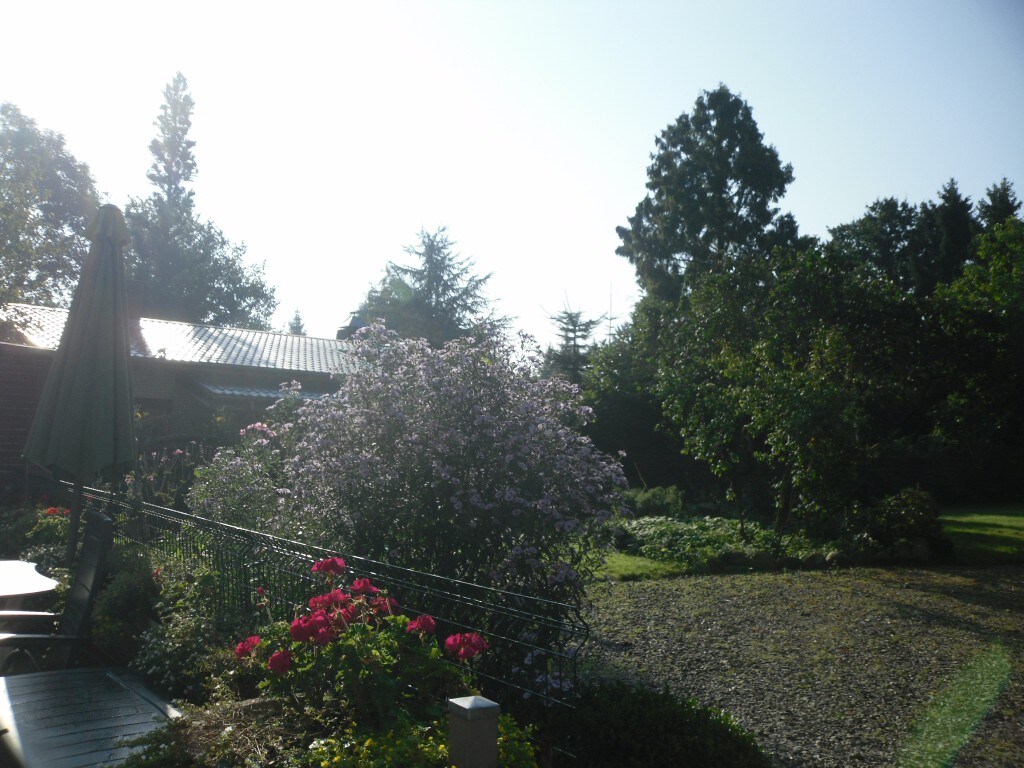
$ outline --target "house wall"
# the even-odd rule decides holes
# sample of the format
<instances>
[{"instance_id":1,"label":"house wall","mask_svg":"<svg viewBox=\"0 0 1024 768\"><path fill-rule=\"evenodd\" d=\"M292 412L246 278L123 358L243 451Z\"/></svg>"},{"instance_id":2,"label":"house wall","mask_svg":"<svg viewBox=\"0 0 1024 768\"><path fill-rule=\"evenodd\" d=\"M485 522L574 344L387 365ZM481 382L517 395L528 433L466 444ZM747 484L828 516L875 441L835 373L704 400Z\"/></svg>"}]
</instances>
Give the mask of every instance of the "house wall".
<instances>
[{"instance_id":1,"label":"house wall","mask_svg":"<svg viewBox=\"0 0 1024 768\"><path fill-rule=\"evenodd\" d=\"M168 360L136 357L132 359L133 388L137 409L149 415L137 426L136 435L142 447L157 445L166 437L219 437L226 441L237 439L239 429L254 422L265 420L265 409L273 400L238 397L216 397L204 392L196 383L276 391L281 383L295 379L301 380L304 388L315 392L334 391L338 386L325 374L206 364L184 363ZM28 465L21 457L55 351L0 342L0 502L19 500L24 487Z\"/></svg>"},{"instance_id":2,"label":"house wall","mask_svg":"<svg viewBox=\"0 0 1024 768\"><path fill-rule=\"evenodd\" d=\"M9 502L19 498L23 488L26 474L26 464L22 456L38 403L54 355L53 351L5 343L0 343L0 501Z\"/></svg>"}]
</instances>

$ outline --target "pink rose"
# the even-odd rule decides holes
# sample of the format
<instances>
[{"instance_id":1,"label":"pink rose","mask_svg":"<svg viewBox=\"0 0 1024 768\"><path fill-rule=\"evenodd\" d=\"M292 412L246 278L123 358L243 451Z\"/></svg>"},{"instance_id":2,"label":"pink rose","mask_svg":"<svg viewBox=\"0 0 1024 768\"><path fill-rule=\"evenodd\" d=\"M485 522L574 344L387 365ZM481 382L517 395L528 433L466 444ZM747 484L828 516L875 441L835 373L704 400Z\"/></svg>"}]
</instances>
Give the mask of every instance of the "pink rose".
<instances>
[{"instance_id":1,"label":"pink rose","mask_svg":"<svg viewBox=\"0 0 1024 768\"><path fill-rule=\"evenodd\" d=\"M291 668L292 662L292 655L290 650L287 649L277 652L270 657L268 661L268 668L277 675L283 675Z\"/></svg>"},{"instance_id":2,"label":"pink rose","mask_svg":"<svg viewBox=\"0 0 1024 768\"><path fill-rule=\"evenodd\" d=\"M236 658L241 659L250 654L261 642L261 636L255 635L246 638L237 645L235 651Z\"/></svg>"}]
</instances>

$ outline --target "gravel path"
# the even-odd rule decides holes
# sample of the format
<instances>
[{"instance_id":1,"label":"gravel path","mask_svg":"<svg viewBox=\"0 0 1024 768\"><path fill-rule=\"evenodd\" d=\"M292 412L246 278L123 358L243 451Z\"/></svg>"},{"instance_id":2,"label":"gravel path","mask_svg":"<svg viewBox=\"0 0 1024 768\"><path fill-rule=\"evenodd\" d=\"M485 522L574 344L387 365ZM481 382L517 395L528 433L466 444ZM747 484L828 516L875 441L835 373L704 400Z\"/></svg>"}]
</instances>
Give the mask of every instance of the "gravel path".
<instances>
[{"instance_id":1,"label":"gravel path","mask_svg":"<svg viewBox=\"0 0 1024 768\"><path fill-rule=\"evenodd\" d=\"M840 571L691 577L656 581L603 584L593 589L592 641L588 646L585 669L606 671L660 687L730 712L742 726L755 734L780 768L815 766L842 768L895 765L916 717L961 668L994 642L1001 642L1011 655L1013 671L1008 685L954 763L957 768L1024 766L1024 567L984 569L855 569Z\"/></svg>"}]
</instances>

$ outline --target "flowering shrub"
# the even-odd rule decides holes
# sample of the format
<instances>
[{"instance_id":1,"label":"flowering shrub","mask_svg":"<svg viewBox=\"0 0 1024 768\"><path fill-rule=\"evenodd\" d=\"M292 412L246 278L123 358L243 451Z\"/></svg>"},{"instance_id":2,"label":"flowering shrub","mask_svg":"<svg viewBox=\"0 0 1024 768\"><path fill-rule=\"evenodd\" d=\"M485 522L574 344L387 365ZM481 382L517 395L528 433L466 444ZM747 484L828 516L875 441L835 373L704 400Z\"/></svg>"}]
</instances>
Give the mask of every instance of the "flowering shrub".
<instances>
[{"instance_id":1,"label":"flowering shrub","mask_svg":"<svg viewBox=\"0 0 1024 768\"><path fill-rule=\"evenodd\" d=\"M238 642L233 650L245 673L258 671L264 676L259 688L276 700L290 702L293 720L289 730L320 733L297 763L304 766L373 766L448 767L447 729L440 726L445 698L471 693L469 660L489 650L489 645L478 633L456 633L445 640L443 652L437 636L438 622L426 613L411 620L402 613L396 599L366 578L354 579L346 588L340 584L347 568L342 558L330 558L316 563L311 569L325 578L327 591L310 599L308 607L290 622L276 622ZM537 766L527 732L510 718L503 717L500 726L500 765L514 768ZM316 727L295 728L297 722L312 717ZM261 602L267 599L265 589L259 595Z\"/></svg>"},{"instance_id":2,"label":"flowering shrub","mask_svg":"<svg viewBox=\"0 0 1024 768\"><path fill-rule=\"evenodd\" d=\"M489 650L489 645L482 637L475 633L468 633L466 634L456 634L448 637L445 643L445 648L448 653L461 661L471 659L483 652Z\"/></svg>"},{"instance_id":3,"label":"flowering shrub","mask_svg":"<svg viewBox=\"0 0 1024 768\"><path fill-rule=\"evenodd\" d=\"M282 386L282 399L268 410L267 417L275 426L258 421L240 430L238 445L220 449L207 464L196 469L193 484L187 495L187 506L196 513L220 521L293 539L303 538L304 523L292 514L290 481L286 475L284 460L294 449L289 439L290 423L299 400L299 384L295 382Z\"/></svg>"},{"instance_id":4,"label":"flowering shrub","mask_svg":"<svg viewBox=\"0 0 1024 768\"><path fill-rule=\"evenodd\" d=\"M125 477L129 493L145 502L180 508L194 478L196 470L211 459L216 449L215 445L202 441L191 440L178 446L144 450L139 453L134 470Z\"/></svg>"},{"instance_id":5,"label":"flowering shrub","mask_svg":"<svg viewBox=\"0 0 1024 768\"><path fill-rule=\"evenodd\" d=\"M28 560L37 564L44 573L66 565L65 561L70 511L63 507L49 506L44 509L36 509L29 517L27 522L31 524L31 528L25 533L19 549L16 553L19 559Z\"/></svg>"},{"instance_id":6,"label":"flowering shrub","mask_svg":"<svg viewBox=\"0 0 1024 768\"><path fill-rule=\"evenodd\" d=\"M343 381L339 392L300 404L292 391L268 416L268 424L249 427L240 446L222 453L202 474L189 501L198 513L296 538L314 538L316 543L411 568L570 602L579 598L596 561L590 544L601 523L618 510L625 481L620 465L596 449L579 431L592 417L574 386L562 380L538 380L530 351L494 334L458 339L437 350L420 341L401 339L378 326L362 330L354 343L361 365Z\"/></svg>"},{"instance_id":7,"label":"flowering shrub","mask_svg":"<svg viewBox=\"0 0 1024 768\"><path fill-rule=\"evenodd\" d=\"M237 643L234 654L250 670L262 667L264 678L259 687L293 701L303 711L332 711L363 728L380 728L403 715L418 720L439 715L438 702L470 690L467 666L445 663L436 636L437 622L426 613L412 620L403 614L397 600L365 578L353 579L347 590L337 585L346 568L342 558L331 558L314 564L313 571L326 577L328 591L309 600L309 608L289 623L277 622ZM444 645L451 661L466 662L489 648L488 643L475 632L450 636Z\"/></svg>"}]
</instances>

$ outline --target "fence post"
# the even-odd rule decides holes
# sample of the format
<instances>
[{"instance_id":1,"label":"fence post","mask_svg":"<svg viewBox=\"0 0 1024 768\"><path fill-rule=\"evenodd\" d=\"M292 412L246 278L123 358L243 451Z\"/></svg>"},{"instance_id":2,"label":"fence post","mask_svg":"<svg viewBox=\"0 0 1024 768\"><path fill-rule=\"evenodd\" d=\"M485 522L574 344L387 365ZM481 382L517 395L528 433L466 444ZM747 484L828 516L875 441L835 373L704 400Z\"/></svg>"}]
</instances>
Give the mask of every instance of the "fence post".
<instances>
[{"instance_id":1,"label":"fence post","mask_svg":"<svg viewBox=\"0 0 1024 768\"><path fill-rule=\"evenodd\" d=\"M458 768L498 768L498 727L499 705L495 702L480 696L468 696L449 700L450 754L451 763Z\"/></svg>"}]
</instances>

